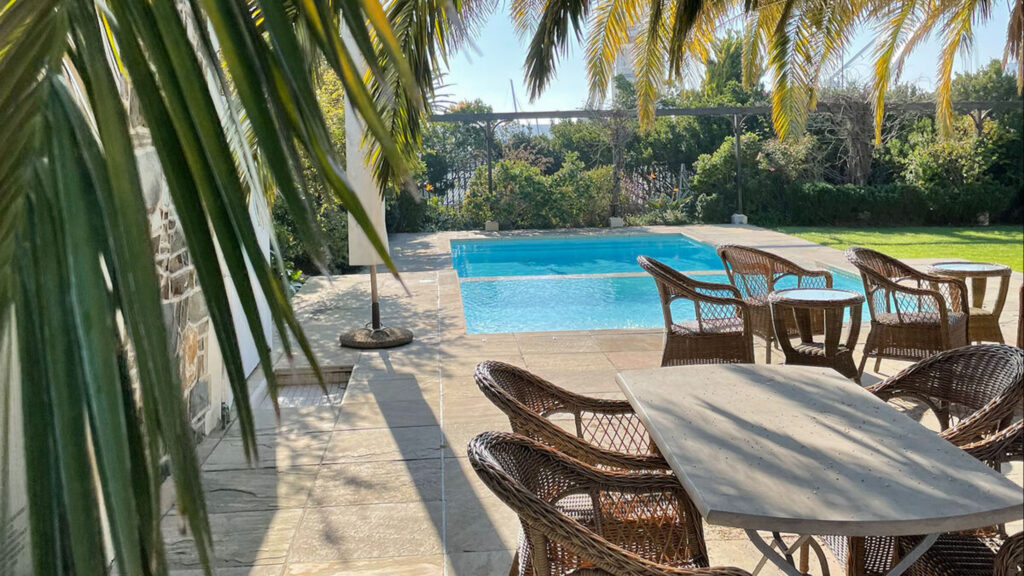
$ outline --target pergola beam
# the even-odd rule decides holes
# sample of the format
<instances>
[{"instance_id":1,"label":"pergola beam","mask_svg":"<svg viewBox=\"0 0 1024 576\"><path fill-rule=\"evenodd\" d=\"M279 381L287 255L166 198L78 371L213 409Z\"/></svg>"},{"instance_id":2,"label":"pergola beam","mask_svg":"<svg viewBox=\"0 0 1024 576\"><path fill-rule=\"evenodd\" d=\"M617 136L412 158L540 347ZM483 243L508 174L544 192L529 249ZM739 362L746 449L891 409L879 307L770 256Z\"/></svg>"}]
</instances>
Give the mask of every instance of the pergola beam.
<instances>
[{"instance_id":1,"label":"pergola beam","mask_svg":"<svg viewBox=\"0 0 1024 576\"><path fill-rule=\"evenodd\" d=\"M468 123L479 122L547 119L581 119L612 118L618 116L636 115L636 110L622 110L592 109L590 110L569 110L475 113L457 113L433 114L428 119L433 122L457 122ZM766 106L727 106L680 108L660 108L656 110L656 116L698 116L769 115L772 107ZM961 112L967 112L975 110L986 110L998 112L1021 109L1021 101L969 101L954 103L954 110ZM912 103L896 103L885 106L887 111L928 113L935 111L935 102L914 102ZM845 108L846 104L839 102L819 102L813 112L839 112Z\"/></svg>"}]
</instances>

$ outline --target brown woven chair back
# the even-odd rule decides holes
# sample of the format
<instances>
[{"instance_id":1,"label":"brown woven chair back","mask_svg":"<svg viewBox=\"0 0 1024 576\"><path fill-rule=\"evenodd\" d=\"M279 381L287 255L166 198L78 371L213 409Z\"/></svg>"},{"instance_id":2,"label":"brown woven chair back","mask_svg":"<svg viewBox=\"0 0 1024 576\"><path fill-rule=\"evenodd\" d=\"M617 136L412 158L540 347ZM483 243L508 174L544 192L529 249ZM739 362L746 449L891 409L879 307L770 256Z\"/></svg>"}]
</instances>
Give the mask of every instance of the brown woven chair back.
<instances>
[{"instance_id":1,"label":"brown woven chair back","mask_svg":"<svg viewBox=\"0 0 1024 576\"><path fill-rule=\"evenodd\" d=\"M1017 332L1017 348L1024 348L1024 285L1022 285L1020 290L1018 315Z\"/></svg>"},{"instance_id":2,"label":"brown woven chair back","mask_svg":"<svg viewBox=\"0 0 1024 576\"><path fill-rule=\"evenodd\" d=\"M476 383L485 396L507 415L513 431L551 446L591 465L629 470L666 472L669 466L657 452L646 428L637 416L628 402L591 398L570 392L524 369L497 361L484 361L477 366L475 374Z\"/></svg>"},{"instance_id":3,"label":"brown woven chair back","mask_svg":"<svg viewBox=\"0 0 1024 576\"><path fill-rule=\"evenodd\" d=\"M654 278L659 293L665 325L665 336L662 366L722 363L754 363L752 316L749 306L740 298L739 291L732 285L699 281L683 274L655 259L640 255L637 259L639 265ZM691 305L694 316L694 321L675 322L672 305L678 300L684 300Z\"/></svg>"},{"instance_id":4,"label":"brown woven chair back","mask_svg":"<svg viewBox=\"0 0 1024 576\"><path fill-rule=\"evenodd\" d=\"M739 289L743 298L765 299L769 293L777 289L776 285L786 277L793 277L796 287L807 288L832 288L832 278L830 274L807 274L809 271L789 260L763 250L744 246L726 244L718 246L717 251L729 276L731 284Z\"/></svg>"},{"instance_id":5,"label":"brown woven chair back","mask_svg":"<svg viewBox=\"0 0 1024 576\"><path fill-rule=\"evenodd\" d=\"M989 344L963 347L939 353L916 363L869 389L884 400L907 396L922 401L935 412L948 439L961 446L979 439L1005 426L1024 403L1024 350L1006 345ZM951 418L959 416L959 420L953 428L949 428Z\"/></svg>"},{"instance_id":6,"label":"brown woven chair back","mask_svg":"<svg viewBox=\"0 0 1024 576\"><path fill-rule=\"evenodd\" d=\"M487 432L474 438L468 445L469 462L491 491L516 512L523 526L524 536L519 551L521 576L561 576L579 569L595 568L615 575L696 574L745 576L746 572L736 569L707 569L708 558L702 531L698 516L678 480L668 475L633 476L603 472L585 465L528 438L514 434ZM672 530L651 530L649 524L635 522L638 510L648 519L661 518Z\"/></svg>"},{"instance_id":7,"label":"brown woven chair back","mask_svg":"<svg viewBox=\"0 0 1024 576\"><path fill-rule=\"evenodd\" d=\"M968 311L966 286L962 281L928 275L896 259L876 251L859 247L850 247L845 252L848 259L861 273L869 310L873 319L885 314L895 314L906 317L916 323L925 322L940 322L944 303L947 313L964 314ZM942 298L928 297L913 291L901 290L901 288L936 291Z\"/></svg>"},{"instance_id":8,"label":"brown woven chair back","mask_svg":"<svg viewBox=\"0 0 1024 576\"><path fill-rule=\"evenodd\" d=\"M653 277L660 293L666 327L671 330L672 322L671 302L680 298L692 302L696 321L703 331L706 324L709 331L717 331L721 329L736 329L735 320L743 317L747 307L739 300L740 295L737 289L727 284L703 282L683 274L655 259L640 255L637 259L639 266Z\"/></svg>"},{"instance_id":9,"label":"brown woven chair back","mask_svg":"<svg viewBox=\"0 0 1024 576\"><path fill-rule=\"evenodd\" d=\"M814 270L806 269L791 261L771 253L750 247L726 244L718 246L717 251L727 272L731 284L739 290L741 298L750 306L751 326L753 333L767 342L765 361L771 363L771 351L776 338L768 297L771 292L784 287L819 288L831 288L833 281L832 274L826 270ZM821 334L823 330L823 315L819 312L812 315L812 332ZM788 318L785 322L788 335L793 336L798 332L794 321Z\"/></svg>"}]
</instances>

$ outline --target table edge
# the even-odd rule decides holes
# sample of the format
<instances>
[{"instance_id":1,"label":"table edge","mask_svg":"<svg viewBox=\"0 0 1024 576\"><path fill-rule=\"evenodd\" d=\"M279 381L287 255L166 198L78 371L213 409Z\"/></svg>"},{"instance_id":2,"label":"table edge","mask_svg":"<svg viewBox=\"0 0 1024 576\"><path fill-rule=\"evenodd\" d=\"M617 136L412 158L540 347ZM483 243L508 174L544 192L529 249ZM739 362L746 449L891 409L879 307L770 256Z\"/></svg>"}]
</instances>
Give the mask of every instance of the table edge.
<instances>
[{"instance_id":1,"label":"table edge","mask_svg":"<svg viewBox=\"0 0 1024 576\"><path fill-rule=\"evenodd\" d=\"M814 520L791 518L781 518L712 510L699 494L685 473L680 473L672 455L662 450L662 454L700 514L708 524L726 527L804 534L852 536L902 536L970 530L1020 520L1024 502L1024 492L1021 493L1021 501L1003 508L958 516L926 519L876 521ZM655 427L651 426L649 416L634 396L622 377L623 371L617 371L616 383L657 444L666 442ZM648 371L657 369L641 369L628 372Z\"/></svg>"}]
</instances>

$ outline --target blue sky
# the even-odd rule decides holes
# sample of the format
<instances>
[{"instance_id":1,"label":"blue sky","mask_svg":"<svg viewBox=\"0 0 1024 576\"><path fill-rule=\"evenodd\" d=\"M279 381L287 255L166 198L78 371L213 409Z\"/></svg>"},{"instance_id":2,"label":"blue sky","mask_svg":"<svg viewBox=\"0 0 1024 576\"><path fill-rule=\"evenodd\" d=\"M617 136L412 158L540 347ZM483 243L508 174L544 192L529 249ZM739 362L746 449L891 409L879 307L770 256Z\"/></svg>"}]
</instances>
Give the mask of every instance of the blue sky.
<instances>
[{"instance_id":1,"label":"blue sky","mask_svg":"<svg viewBox=\"0 0 1024 576\"><path fill-rule=\"evenodd\" d=\"M574 43L569 53L560 63L556 79L536 101L530 103L522 79L526 41L521 41L516 35L508 17L507 6L503 6L490 17L476 41L477 52L465 49L452 60L446 80L449 85L443 91L451 102L478 98L491 105L495 111L513 111L513 103L510 79L514 84L520 110L537 110L576 109L584 104L587 91L582 48ZM972 52L958 56L956 71L974 70L996 57L1001 59L1005 42L1009 8L1005 0L995 0L991 20L976 28L975 43ZM932 38L915 52L905 67L903 79L929 89L933 87L940 40ZM848 71L847 80L868 76L870 72L869 58L863 58ZM849 53L850 57L870 42L871 31L864 31L858 36Z\"/></svg>"}]
</instances>

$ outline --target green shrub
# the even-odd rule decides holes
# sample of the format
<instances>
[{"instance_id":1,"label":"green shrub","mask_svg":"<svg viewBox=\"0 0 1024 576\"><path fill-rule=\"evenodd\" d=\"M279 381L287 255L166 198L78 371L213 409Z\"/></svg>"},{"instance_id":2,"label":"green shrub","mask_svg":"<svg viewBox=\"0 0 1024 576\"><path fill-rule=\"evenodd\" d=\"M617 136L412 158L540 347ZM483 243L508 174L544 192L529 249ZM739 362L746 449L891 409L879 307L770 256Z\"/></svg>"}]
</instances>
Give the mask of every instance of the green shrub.
<instances>
[{"instance_id":1,"label":"green shrub","mask_svg":"<svg viewBox=\"0 0 1024 576\"><path fill-rule=\"evenodd\" d=\"M821 182L809 182L792 188L788 204L790 208L786 219L790 225L911 225L925 223L922 202L922 190L917 186L901 184L892 184L881 186L834 185Z\"/></svg>"},{"instance_id":2,"label":"green shrub","mask_svg":"<svg viewBox=\"0 0 1024 576\"><path fill-rule=\"evenodd\" d=\"M756 224L770 226L779 225L785 222L789 204L788 191L796 183L820 176L811 157L814 149L813 140L807 136L790 142L763 141L753 134L743 134L741 145L740 189L743 195L743 210ZM717 223L727 222L736 208L735 184L736 162L733 137L725 139L720 147L712 155L702 155L696 162L692 186L696 199L696 216L700 222Z\"/></svg>"},{"instance_id":3,"label":"green shrub","mask_svg":"<svg viewBox=\"0 0 1024 576\"><path fill-rule=\"evenodd\" d=\"M549 200L546 179L538 168L524 162L515 160L503 160L494 164L492 173L493 183L492 188L488 190L487 166L478 167L472 178L463 203L463 212L468 222L475 227L482 227L487 220L497 221L502 229L547 228L551 227L546 215Z\"/></svg>"},{"instance_id":4,"label":"green shrub","mask_svg":"<svg viewBox=\"0 0 1024 576\"><path fill-rule=\"evenodd\" d=\"M497 221L501 229L537 229L599 226L607 216L610 199L611 167L601 167L587 172L575 152L568 152L563 160L561 168L550 176L545 176L538 167L524 161L507 159L498 162L493 166L493 188L488 192L486 165L478 168L470 182L469 189L463 203L462 213L467 224L474 227L482 227L487 220Z\"/></svg>"},{"instance_id":5,"label":"green shrub","mask_svg":"<svg viewBox=\"0 0 1024 576\"><path fill-rule=\"evenodd\" d=\"M692 221L688 212L686 201L676 200L667 197L651 200L642 212L625 216L625 225L632 226L675 225L687 224Z\"/></svg>"}]
</instances>

